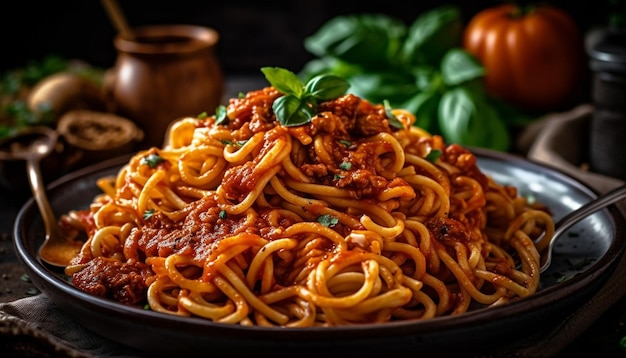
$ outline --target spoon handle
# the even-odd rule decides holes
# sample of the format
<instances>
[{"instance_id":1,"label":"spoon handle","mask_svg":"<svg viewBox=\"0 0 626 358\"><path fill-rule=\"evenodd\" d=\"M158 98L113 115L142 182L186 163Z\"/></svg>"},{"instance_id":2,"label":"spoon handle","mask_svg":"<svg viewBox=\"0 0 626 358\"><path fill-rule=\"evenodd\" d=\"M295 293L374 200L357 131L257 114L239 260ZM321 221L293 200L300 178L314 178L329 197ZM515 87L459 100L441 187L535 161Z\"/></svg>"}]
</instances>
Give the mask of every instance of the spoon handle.
<instances>
[{"instance_id":1,"label":"spoon handle","mask_svg":"<svg viewBox=\"0 0 626 358\"><path fill-rule=\"evenodd\" d=\"M555 224L555 230L547 248L542 251L540 261L540 272L544 272L550 266L552 257L552 252L554 244L565 231L585 217L618 201L626 197L626 184L618 187L592 200L566 215Z\"/></svg>"},{"instance_id":2,"label":"spoon handle","mask_svg":"<svg viewBox=\"0 0 626 358\"><path fill-rule=\"evenodd\" d=\"M576 223L588 215L593 213L596 211L606 207L626 197L626 185L622 185L600 196L568 214L561 219L556 224L556 229L554 235L555 237L559 235Z\"/></svg>"},{"instance_id":3,"label":"spoon handle","mask_svg":"<svg viewBox=\"0 0 626 358\"><path fill-rule=\"evenodd\" d=\"M56 217L48 203L48 199L45 192L45 189L41 173L39 159L35 157L29 157L26 161L28 177L34 198L39 208L44 224L47 235L56 234L58 228L56 220Z\"/></svg>"}]
</instances>

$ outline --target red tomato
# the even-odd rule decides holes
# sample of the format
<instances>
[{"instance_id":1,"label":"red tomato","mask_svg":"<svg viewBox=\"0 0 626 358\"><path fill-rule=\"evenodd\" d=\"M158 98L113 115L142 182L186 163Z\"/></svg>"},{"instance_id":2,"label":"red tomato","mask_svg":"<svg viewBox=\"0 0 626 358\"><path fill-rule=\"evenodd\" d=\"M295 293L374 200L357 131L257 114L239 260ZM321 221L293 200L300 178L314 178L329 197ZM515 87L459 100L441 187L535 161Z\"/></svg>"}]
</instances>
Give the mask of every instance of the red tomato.
<instances>
[{"instance_id":1,"label":"red tomato","mask_svg":"<svg viewBox=\"0 0 626 358\"><path fill-rule=\"evenodd\" d=\"M511 3L483 9L473 17L465 28L464 37L464 48L481 62L486 70L485 83L486 89L490 94L522 109L532 111L545 111L561 109L579 93L584 71L584 58L583 39L576 24L571 16L564 11L551 5L538 5L525 12L518 6Z\"/></svg>"}]
</instances>

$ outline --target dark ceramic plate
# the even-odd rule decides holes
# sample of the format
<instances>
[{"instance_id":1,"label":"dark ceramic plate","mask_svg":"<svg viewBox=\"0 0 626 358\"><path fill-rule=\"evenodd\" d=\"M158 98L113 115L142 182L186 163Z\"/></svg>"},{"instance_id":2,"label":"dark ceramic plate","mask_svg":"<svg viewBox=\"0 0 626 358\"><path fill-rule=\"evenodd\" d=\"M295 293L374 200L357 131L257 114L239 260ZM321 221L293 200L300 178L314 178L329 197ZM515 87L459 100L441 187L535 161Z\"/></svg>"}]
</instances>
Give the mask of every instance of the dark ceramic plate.
<instances>
[{"instance_id":1,"label":"dark ceramic plate","mask_svg":"<svg viewBox=\"0 0 626 358\"><path fill-rule=\"evenodd\" d=\"M16 219L14 233L16 250L25 269L35 284L57 305L80 324L111 340L152 353L181 354L244 352L262 354L301 356L305 354L317 355L321 353L373 355L396 353L433 354L443 349L448 353L483 354L488 351L514 350L521 337L538 336L588 300L601 288L615 268L625 247L624 219L615 208L605 209L590 216L573 227L557 244L552 267L542 276L540 291L533 296L497 307L473 311L462 315L421 321L324 328L303 328L249 327L213 323L207 320L172 316L123 305L113 301L91 296L76 289L60 274L41 263L37 257L37 249L44 238L43 225L35 204L32 200L24 205ZM517 186L522 195L533 196L551 209L557 219L596 196L588 187L554 169L503 153L475 149L481 168L499 182ZM87 207L98 191L95 185L96 178L115 173L127 157L108 161L61 178L49 187L49 197L57 215L73 209Z\"/></svg>"}]
</instances>

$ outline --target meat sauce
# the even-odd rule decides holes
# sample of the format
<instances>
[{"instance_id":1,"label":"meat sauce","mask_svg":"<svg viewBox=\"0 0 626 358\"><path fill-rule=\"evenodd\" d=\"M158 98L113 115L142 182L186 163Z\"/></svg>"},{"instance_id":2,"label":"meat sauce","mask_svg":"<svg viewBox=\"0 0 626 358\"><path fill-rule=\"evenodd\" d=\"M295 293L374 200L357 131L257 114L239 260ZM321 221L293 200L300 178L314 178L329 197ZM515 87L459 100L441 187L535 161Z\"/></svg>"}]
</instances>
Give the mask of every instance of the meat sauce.
<instances>
[{"instance_id":1,"label":"meat sauce","mask_svg":"<svg viewBox=\"0 0 626 358\"><path fill-rule=\"evenodd\" d=\"M291 160L306 174L316 182L353 191L355 199L370 200L386 188L408 184L399 178L387 178L377 173L378 153L391 153L388 142L381 141L363 141L362 138L391 131L383 106L371 104L353 95L347 95L331 101L319 103L319 114L306 125L285 128L278 125L271 109L272 103L281 94L272 87L248 93L246 97L231 99L227 111L229 119L227 125L233 132L236 140L247 140L260 130L267 133L258 158L270 149L273 142L288 132L307 149ZM270 225L265 212L259 211L257 216L252 218L242 215L224 216L214 197L210 196L188 205L185 220L174 222L158 212L144 222L144 227L134 229L124 244L124 253L129 259L125 262L104 258L93 258L85 251L73 262L87 265L84 269L73 275L73 283L81 289L94 295L112 298L130 304L144 302L147 288L154 274L143 261L148 257L166 257L175 253L186 255L202 267L204 261L213 251L219 241L225 237L242 233L255 234L270 240L275 238L287 227L294 223L285 217L275 226ZM227 170L221 184L231 198L241 200L253 189L262 173L255 169L255 160ZM469 172L486 188L488 179L476 168L475 158L460 146L450 146L445 150L443 158ZM456 236L456 222L431 222L428 227L443 244L451 234L457 240L465 241L470 238ZM322 134L332 135L332 140L327 142L330 160L322 161L312 148L310 138ZM93 227L92 217L82 214L81 219L87 228ZM339 224L335 229L345 236L350 231Z\"/></svg>"}]
</instances>

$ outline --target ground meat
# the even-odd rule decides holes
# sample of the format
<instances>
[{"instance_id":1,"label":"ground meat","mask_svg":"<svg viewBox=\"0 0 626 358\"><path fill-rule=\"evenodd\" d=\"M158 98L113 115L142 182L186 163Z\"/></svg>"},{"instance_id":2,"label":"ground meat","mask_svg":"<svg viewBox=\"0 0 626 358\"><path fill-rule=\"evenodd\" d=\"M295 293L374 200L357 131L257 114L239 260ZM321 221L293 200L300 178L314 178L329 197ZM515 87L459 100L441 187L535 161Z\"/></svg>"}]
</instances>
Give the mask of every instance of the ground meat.
<instances>
[{"instance_id":1,"label":"ground meat","mask_svg":"<svg viewBox=\"0 0 626 358\"><path fill-rule=\"evenodd\" d=\"M72 281L75 286L84 291L95 296L110 298L125 304L136 304L145 300L148 284L154 274L146 264L133 260L126 262L122 262L118 260L101 257L97 257L90 261L85 268L73 275Z\"/></svg>"}]
</instances>

